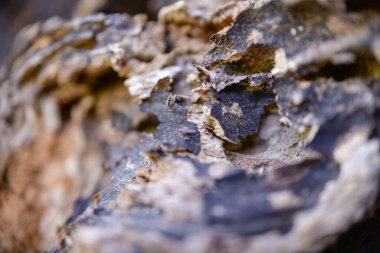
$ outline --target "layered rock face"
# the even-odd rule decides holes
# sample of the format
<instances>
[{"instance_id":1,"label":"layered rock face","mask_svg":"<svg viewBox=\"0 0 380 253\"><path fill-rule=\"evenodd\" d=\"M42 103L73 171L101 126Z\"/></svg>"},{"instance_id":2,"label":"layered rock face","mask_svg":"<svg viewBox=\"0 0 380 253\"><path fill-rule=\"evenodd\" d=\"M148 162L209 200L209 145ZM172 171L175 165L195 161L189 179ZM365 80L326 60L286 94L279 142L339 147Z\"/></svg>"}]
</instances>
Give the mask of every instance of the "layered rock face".
<instances>
[{"instance_id":1,"label":"layered rock face","mask_svg":"<svg viewBox=\"0 0 380 253\"><path fill-rule=\"evenodd\" d=\"M163 252L206 253L213 252L280 253L322 252L355 224L372 215L377 203L380 168L380 12L377 1L365 1L359 6L353 1L291 0L199 1L147 1L146 14L106 14L97 11L114 12L123 4L116 1L92 1L81 0L73 8L74 18L66 21L56 17L26 27L18 34L0 76L0 252Z\"/></svg>"}]
</instances>

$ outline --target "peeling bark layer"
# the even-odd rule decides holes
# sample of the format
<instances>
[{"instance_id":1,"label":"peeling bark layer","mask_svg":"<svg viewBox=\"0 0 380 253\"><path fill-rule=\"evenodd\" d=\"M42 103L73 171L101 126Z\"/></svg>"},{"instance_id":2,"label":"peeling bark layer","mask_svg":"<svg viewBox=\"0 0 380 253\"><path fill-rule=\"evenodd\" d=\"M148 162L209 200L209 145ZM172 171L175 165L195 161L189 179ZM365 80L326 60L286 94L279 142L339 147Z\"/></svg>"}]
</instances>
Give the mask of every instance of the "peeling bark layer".
<instances>
[{"instance_id":1,"label":"peeling bark layer","mask_svg":"<svg viewBox=\"0 0 380 253\"><path fill-rule=\"evenodd\" d=\"M96 14L67 21L55 18L28 27L19 34L7 64L1 69L0 104L0 252L36 252L46 250L57 252L223 252L287 253L321 252L354 224L366 218L376 205L380 172L380 80L380 16L376 4L368 2L368 8L354 8L349 1L300 0L296 1L206 1L191 0L176 2L161 9L157 21L150 21L146 15L110 14ZM75 9L78 16L107 7L107 2L88 7L82 0ZM152 6L161 6L160 1L151 1Z\"/></svg>"}]
</instances>

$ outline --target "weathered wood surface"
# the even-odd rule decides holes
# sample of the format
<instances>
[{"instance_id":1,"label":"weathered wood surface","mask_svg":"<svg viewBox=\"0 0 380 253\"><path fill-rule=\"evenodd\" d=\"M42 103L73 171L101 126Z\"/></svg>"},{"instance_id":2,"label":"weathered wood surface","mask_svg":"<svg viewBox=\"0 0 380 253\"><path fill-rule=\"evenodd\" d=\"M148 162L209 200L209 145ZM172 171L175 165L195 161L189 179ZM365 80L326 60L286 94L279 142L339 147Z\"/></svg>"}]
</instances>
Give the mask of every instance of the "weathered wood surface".
<instances>
[{"instance_id":1,"label":"weathered wood surface","mask_svg":"<svg viewBox=\"0 0 380 253\"><path fill-rule=\"evenodd\" d=\"M1 69L0 104L0 174L2 179L0 190L0 250L14 252L51 250L57 252L235 252L275 253L321 252L354 224L364 219L375 208L380 174L380 16L377 3L368 3L360 8L349 1L298 0L294 1L208 1L191 0L178 2L160 9L157 21L149 21L146 15L98 14L66 21L56 18L32 25L19 34L6 65ZM89 11L77 6L77 15Z\"/></svg>"}]
</instances>

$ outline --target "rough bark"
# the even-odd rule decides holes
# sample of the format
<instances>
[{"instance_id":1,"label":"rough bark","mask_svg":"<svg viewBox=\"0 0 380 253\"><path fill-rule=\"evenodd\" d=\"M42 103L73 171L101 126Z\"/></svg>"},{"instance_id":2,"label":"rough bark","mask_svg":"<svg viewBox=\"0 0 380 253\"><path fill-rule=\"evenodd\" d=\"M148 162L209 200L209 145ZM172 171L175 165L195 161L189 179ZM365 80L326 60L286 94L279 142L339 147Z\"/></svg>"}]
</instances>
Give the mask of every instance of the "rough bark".
<instances>
[{"instance_id":1,"label":"rough bark","mask_svg":"<svg viewBox=\"0 0 380 253\"><path fill-rule=\"evenodd\" d=\"M67 21L55 18L29 26L19 33L0 75L0 251L13 252L149 252L225 252L285 253L321 252L355 224L365 219L373 212L377 202L380 171L380 16L377 3L369 1L359 7L350 1L298 0L267 1L253 0L230 2L226 0L204 1L190 0L177 2L161 8L156 21L153 14L162 1L150 1L151 15L96 14ZM84 16L94 11L118 9L117 1L91 2L83 0L75 7L75 16Z\"/></svg>"}]
</instances>

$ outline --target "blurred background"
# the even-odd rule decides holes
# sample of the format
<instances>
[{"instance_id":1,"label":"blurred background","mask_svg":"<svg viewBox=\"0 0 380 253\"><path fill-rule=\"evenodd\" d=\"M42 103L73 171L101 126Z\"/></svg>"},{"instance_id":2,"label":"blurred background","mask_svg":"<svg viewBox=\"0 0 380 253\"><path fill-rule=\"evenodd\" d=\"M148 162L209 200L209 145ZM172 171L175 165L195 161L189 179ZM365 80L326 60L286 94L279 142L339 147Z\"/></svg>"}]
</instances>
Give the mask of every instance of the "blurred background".
<instances>
[{"instance_id":1,"label":"blurred background","mask_svg":"<svg viewBox=\"0 0 380 253\"><path fill-rule=\"evenodd\" d=\"M43 21L55 16L65 19L69 19L75 17L83 17L95 12L114 13L126 13L133 15L140 13L146 13L151 20L156 20L158 10L163 6L175 2L175 0L78 0L55 0L51 1L41 0L0 0L0 66L5 62L7 53L10 49L14 38L19 30L28 25L39 21Z\"/></svg>"}]
</instances>

